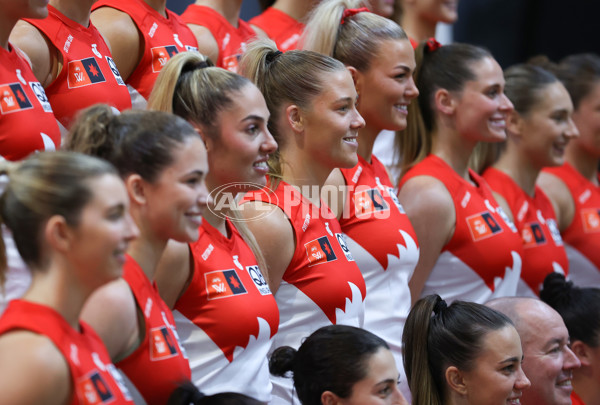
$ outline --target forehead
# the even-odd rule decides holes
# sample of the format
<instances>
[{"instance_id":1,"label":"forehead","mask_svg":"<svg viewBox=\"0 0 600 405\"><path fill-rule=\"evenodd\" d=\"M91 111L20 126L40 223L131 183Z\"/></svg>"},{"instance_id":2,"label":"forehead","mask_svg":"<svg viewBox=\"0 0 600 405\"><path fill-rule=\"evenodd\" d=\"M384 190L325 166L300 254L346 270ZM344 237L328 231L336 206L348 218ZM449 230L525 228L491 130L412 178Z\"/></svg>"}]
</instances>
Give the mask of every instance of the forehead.
<instances>
[{"instance_id":1,"label":"forehead","mask_svg":"<svg viewBox=\"0 0 600 405\"><path fill-rule=\"evenodd\" d=\"M378 44L377 55L371 63L370 69L376 68L391 69L398 66L405 66L413 70L416 65L414 51L408 39L387 39L379 42Z\"/></svg>"},{"instance_id":2,"label":"forehead","mask_svg":"<svg viewBox=\"0 0 600 405\"><path fill-rule=\"evenodd\" d=\"M323 83L323 91L315 97L314 104L328 104L340 99L349 98L353 99L356 98L356 92L350 72L346 69L342 69L331 72L323 72L321 75L321 79Z\"/></svg>"},{"instance_id":3,"label":"forehead","mask_svg":"<svg viewBox=\"0 0 600 405\"><path fill-rule=\"evenodd\" d=\"M511 358L515 358L520 359L522 355L521 342L517 332L513 326L508 325L500 329L490 331L484 336L483 341L482 350L478 360L488 362L491 364L496 364Z\"/></svg>"},{"instance_id":4,"label":"forehead","mask_svg":"<svg viewBox=\"0 0 600 405\"><path fill-rule=\"evenodd\" d=\"M226 116L223 123L231 122L232 117L236 116L242 119L250 115L255 115L261 117L268 117L268 111L264 97L258 88L253 83L248 83L236 91L231 91L231 97L233 101L230 107L221 113Z\"/></svg>"},{"instance_id":5,"label":"forehead","mask_svg":"<svg viewBox=\"0 0 600 405\"><path fill-rule=\"evenodd\" d=\"M566 343L569 338L568 331L560 315L551 308L538 305L528 310L522 317L521 324L523 345L526 352L544 350L553 344L558 341Z\"/></svg>"},{"instance_id":6,"label":"forehead","mask_svg":"<svg viewBox=\"0 0 600 405\"><path fill-rule=\"evenodd\" d=\"M121 204L129 200L128 199L123 181L115 174L108 173L88 179L87 184L92 195L91 199L87 205L92 208L100 208L110 206L117 204Z\"/></svg>"},{"instance_id":7,"label":"forehead","mask_svg":"<svg viewBox=\"0 0 600 405\"><path fill-rule=\"evenodd\" d=\"M557 81L558 82L551 83L539 90L539 94L537 96L537 104L531 109L536 110L561 110L563 109L572 110L573 108L570 96L562 83Z\"/></svg>"},{"instance_id":8,"label":"forehead","mask_svg":"<svg viewBox=\"0 0 600 405\"><path fill-rule=\"evenodd\" d=\"M483 58L470 63L469 68L475 77L474 80L467 81L465 84L465 89L479 89L497 85L504 86L505 82L503 72L499 64L492 58L487 56Z\"/></svg>"}]
</instances>

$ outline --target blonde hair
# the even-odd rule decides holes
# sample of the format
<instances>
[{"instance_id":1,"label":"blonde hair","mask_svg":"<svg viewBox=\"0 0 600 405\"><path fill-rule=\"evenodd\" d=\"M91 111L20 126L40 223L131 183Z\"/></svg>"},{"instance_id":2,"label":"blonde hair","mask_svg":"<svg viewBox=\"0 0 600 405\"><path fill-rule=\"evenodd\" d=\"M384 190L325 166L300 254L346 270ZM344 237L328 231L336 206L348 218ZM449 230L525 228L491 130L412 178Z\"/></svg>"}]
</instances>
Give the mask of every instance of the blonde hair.
<instances>
[{"instance_id":1,"label":"blonde hair","mask_svg":"<svg viewBox=\"0 0 600 405\"><path fill-rule=\"evenodd\" d=\"M328 0L320 3L312 12L305 28L303 39L303 49L319 52L337 59L346 65L351 66L363 72L368 70L373 60L377 58L381 41L390 40L409 40L403 29L393 21L370 12L361 12L352 16L344 18L343 25L341 21L344 10L368 5L369 3L362 0Z\"/></svg>"},{"instance_id":2,"label":"blonde hair","mask_svg":"<svg viewBox=\"0 0 600 405\"><path fill-rule=\"evenodd\" d=\"M62 216L70 226L78 226L81 211L93 196L93 190L90 189L89 180L106 174L118 175L114 167L103 160L78 153L63 151L51 151L38 153L17 164L10 164L5 161L0 162L0 174L8 175L9 181L0 198L0 219L12 232L16 246L24 262L31 268L42 267L43 226L50 217L57 215ZM7 265L4 241L0 237L0 284L4 283Z\"/></svg>"}]
</instances>

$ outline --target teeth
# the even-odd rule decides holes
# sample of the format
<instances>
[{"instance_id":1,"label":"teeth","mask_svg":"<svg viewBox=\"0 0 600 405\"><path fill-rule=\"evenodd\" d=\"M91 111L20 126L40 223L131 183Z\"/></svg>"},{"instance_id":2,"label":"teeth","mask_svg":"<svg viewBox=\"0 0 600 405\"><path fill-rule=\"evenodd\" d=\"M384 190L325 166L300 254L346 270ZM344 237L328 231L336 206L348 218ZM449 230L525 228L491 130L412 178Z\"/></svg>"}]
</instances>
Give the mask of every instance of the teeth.
<instances>
[{"instance_id":1,"label":"teeth","mask_svg":"<svg viewBox=\"0 0 600 405\"><path fill-rule=\"evenodd\" d=\"M396 108L402 111L407 111L407 106L405 105L395 105L395 109Z\"/></svg>"},{"instance_id":2,"label":"teeth","mask_svg":"<svg viewBox=\"0 0 600 405\"><path fill-rule=\"evenodd\" d=\"M254 163L254 166L257 167L262 167L267 168L268 166L267 162L265 161L261 161L263 162Z\"/></svg>"}]
</instances>

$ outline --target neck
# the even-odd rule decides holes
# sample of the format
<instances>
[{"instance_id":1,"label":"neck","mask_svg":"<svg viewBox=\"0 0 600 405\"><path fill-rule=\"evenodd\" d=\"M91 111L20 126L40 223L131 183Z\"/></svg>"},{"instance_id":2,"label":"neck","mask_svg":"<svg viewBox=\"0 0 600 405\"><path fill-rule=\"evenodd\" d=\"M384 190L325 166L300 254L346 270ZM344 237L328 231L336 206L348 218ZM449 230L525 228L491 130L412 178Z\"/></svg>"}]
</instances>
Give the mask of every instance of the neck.
<instances>
[{"instance_id":1,"label":"neck","mask_svg":"<svg viewBox=\"0 0 600 405\"><path fill-rule=\"evenodd\" d=\"M209 7L213 9L223 16L233 27L238 27L238 23L242 4L242 0L237 0L233 1L229 0L196 0L195 4L204 6Z\"/></svg>"},{"instance_id":2,"label":"neck","mask_svg":"<svg viewBox=\"0 0 600 405\"><path fill-rule=\"evenodd\" d=\"M330 167L323 167L319 165L312 159L306 157L301 153L290 153L283 148L281 152L282 160L284 161L282 169L283 171L283 180L289 184L297 187L305 198L309 199L315 206L320 206L320 190L331 172L334 169Z\"/></svg>"},{"instance_id":3,"label":"neck","mask_svg":"<svg viewBox=\"0 0 600 405\"><path fill-rule=\"evenodd\" d=\"M314 1L282 0L277 0L272 7L281 11L298 21L305 22L307 16L313 7L315 2Z\"/></svg>"},{"instance_id":4,"label":"neck","mask_svg":"<svg viewBox=\"0 0 600 405\"><path fill-rule=\"evenodd\" d=\"M9 50L9 42L8 42L10 34L12 30L16 24L19 18L14 18L0 14L0 46L6 50Z\"/></svg>"},{"instance_id":5,"label":"neck","mask_svg":"<svg viewBox=\"0 0 600 405\"><path fill-rule=\"evenodd\" d=\"M358 154L369 163L371 162L373 148L376 138L381 131L381 129L369 127L368 125L359 130L358 143Z\"/></svg>"},{"instance_id":6,"label":"neck","mask_svg":"<svg viewBox=\"0 0 600 405\"><path fill-rule=\"evenodd\" d=\"M600 162L599 158L589 154L578 142L571 142L566 151L566 160L580 173L587 179L595 185L599 185L598 180L598 166Z\"/></svg>"},{"instance_id":7,"label":"neck","mask_svg":"<svg viewBox=\"0 0 600 405\"><path fill-rule=\"evenodd\" d=\"M155 10L164 17L166 18L167 17L166 10L166 0L144 0L145 3Z\"/></svg>"},{"instance_id":8,"label":"neck","mask_svg":"<svg viewBox=\"0 0 600 405\"><path fill-rule=\"evenodd\" d=\"M86 0L80 0L76 1L68 0L50 0L49 4L54 7L64 15L71 20L85 27L89 26L90 15L93 2Z\"/></svg>"},{"instance_id":9,"label":"neck","mask_svg":"<svg viewBox=\"0 0 600 405\"><path fill-rule=\"evenodd\" d=\"M503 152L498 160L494 165L494 167L505 173L518 184L521 189L525 191L528 196L533 197L535 192L535 184L542 167L536 166L533 160L519 153L517 146L510 141L507 141L506 150Z\"/></svg>"},{"instance_id":10,"label":"neck","mask_svg":"<svg viewBox=\"0 0 600 405\"><path fill-rule=\"evenodd\" d=\"M463 138L456 132L452 130L438 130L432 136L432 153L440 158L450 166L465 180L470 181L468 166L471 155L477 143L472 141L468 141Z\"/></svg>"},{"instance_id":11,"label":"neck","mask_svg":"<svg viewBox=\"0 0 600 405\"><path fill-rule=\"evenodd\" d=\"M149 239L140 229L140 236L130 243L127 253L131 256L142 269L144 273L148 278L149 280L153 280L155 275L157 265L160 259L168 241L167 240Z\"/></svg>"},{"instance_id":12,"label":"neck","mask_svg":"<svg viewBox=\"0 0 600 405\"><path fill-rule=\"evenodd\" d=\"M437 23L422 18L409 8L410 9L404 10L401 19L401 25L409 37L410 37L419 42L435 36Z\"/></svg>"}]
</instances>

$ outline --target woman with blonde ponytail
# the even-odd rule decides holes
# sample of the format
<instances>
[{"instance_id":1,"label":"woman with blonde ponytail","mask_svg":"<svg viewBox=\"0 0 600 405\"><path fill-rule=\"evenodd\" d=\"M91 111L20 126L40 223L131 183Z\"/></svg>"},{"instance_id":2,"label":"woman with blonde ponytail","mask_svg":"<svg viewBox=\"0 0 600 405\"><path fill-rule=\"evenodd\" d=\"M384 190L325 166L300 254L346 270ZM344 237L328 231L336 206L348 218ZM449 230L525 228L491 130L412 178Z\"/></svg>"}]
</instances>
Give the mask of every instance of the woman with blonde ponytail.
<instances>
[{"instance_id":1,"label":"woman with blonde ponytail","mask_svg":"<svg viewBox=\"0 0 600 405\"><path fill-rule=\"evenodd\" d=\"M279 52L271 40L252 43L240 63L243 74L257 84L264 96L270 112L269 128L279 145L278 153L269 160L270 171L268 185L265 189L246 196L242 212L263 253L267 267L268 281L279 307L280 313L279 331L275 337L274 347L287 346L298 348L303 338L322 326L341 323L357 326L363 325L363 301L366 293L364 282L344 239L335 216L320 198L320 191L331 171L337 167L353 167L357 161L357 131L364 126L364 121L356 109L356 92L349 72L339 61L314 52L304 51ZM298 403L291 381L285 378L273 377L273 404Z\"/></svg>"},{"instance_id":2,"label":"woman with blonde ponytail","mask_svg":"<svg viewBox=\"0 0 600 405\"><path fill-rule=\"evenodd\" d=\"M277 306L263 274L265 267L256 241L239 219L237 197L247 191L262 188L266 184L267 160L277 146L267 128L269 113L262 94L248 79L221 68L212 67L201 54L187 53L175 57L167 63L156 82L149 101L149 108L173 113L187 120L200 133L207 147L209 171L205 181L213 199L204 213L198 240L191 243L171 243L162 258L156 278L161 294L174 311L176 324L190 360L193 383L208 395L226 391L244 394L266 403L272 397L266 356L271 347L273 335L277 332L279 317ZM231 316L236 317L232 322L226 321Z\"/></svg>"},{"instance_id":3,"label":"woman with blonde ponytail","mask_svg":"<svg viewBox=\"0 0 600 405\"><path fill-rule=\"evenodd\" d=\"M133 404L132 397L115 368L100 338L88 324L79 320L84 303L97 289L120 277L128 244L137 234L137 229L128 213L129 203L125 187L114 168L105 161L80 154L60 151L39 153L30 157L9 173L9 182L0 199L0 219L12 231L17 248L32 273L32 284L23 297L10 302L0 321L0 389L3 404L42 404L60 405L89 404L91 399L110 400L111 404ZM0 263L0 275L4 275L6 262ZM0 243L0 251L4 252L4 244Z\"/></svg>"},{"instance_id":4,"label":"woman with blonde ponytail","mask_svg":"<svg viewBox=\"0 0 600 405\"><path fill-rule=\"evenodd\" d=\"M407 127L407 108L419 93L411 76L415 67L413 49L404 31L391 20L360 9L361 2L356 0L332 0L321 3L313 13L305 31L305 48L324 53L341 61L351 73L359 97L358 110L367 123L359 131L358 164L352 168L334 169L326 184L344 192L332 195L336 199L329 204L335 211L354 257L365 279L367 294L365 301L365 328L383 338L389 344L398 365L402 364L401 334L403 326L411 306L411 296L408 284L419 257L419 247L415 232L403 208L399 203L391 180L384 166L373 153L373 145L382 130L401 131ZM404 395L410 398L406 379L401 375L400 382Z\"/></svg>"}]
</instances>

